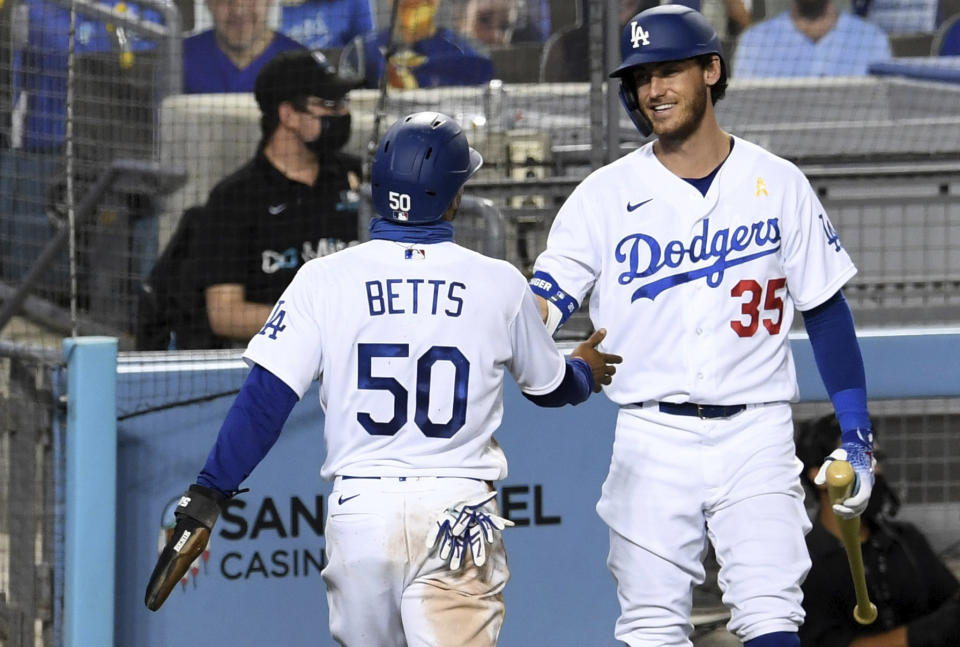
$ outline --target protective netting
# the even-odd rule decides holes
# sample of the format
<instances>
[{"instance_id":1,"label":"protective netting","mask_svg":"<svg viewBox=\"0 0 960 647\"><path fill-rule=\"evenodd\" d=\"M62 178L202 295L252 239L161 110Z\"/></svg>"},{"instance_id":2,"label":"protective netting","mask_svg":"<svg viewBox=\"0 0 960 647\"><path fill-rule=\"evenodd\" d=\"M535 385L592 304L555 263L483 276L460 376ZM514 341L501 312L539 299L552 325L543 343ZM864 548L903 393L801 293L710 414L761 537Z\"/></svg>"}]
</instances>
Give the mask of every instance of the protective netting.
<instances>
[{"instance_id":1,"label":"protective netting","mask_svg":"<svg viewBox=\"0 0 960 647\"><path fill-rule=\"evenodd\" d=\"M297 42L324 55L331 66L363 85L350 93L351 135L343 151L357 157L357 182L334 199L339 218L356 219L356 234L335 236L320 226L305 247L258 249L252 269L290 267L368 236L370 147L397 117L419 110L440 110L458 119L486 162L470 186L457 225L457 241L530 271L560 203L588 172L645 142L624 113L606 76L620 57L620 26L651 2L631 0L398 0L397 11L389 0L312 0L284 3L267 0L140 0L4 0L0 10L0 338L21 345L57 348L65 334L105 334L119 338L121 351L242 347L243 337L213 337L188 214L202 212L215 185L255 157L261 138L261 115L246 76L225 56L264 45L258 30L269 29L271 42ZM844 65L831 64L829 47L790 46L788 0L744 0L742 12L727 13L737 3L706 0L698 3L721 37L731 85L716 110L722 127L796 163L807 173L860 272L845 289L859 326L955 325L960 317L960 57L940 57L960 40L952 31L960 5L956 0L834 2L843 15L833 39ZM960 501L954 401L879 403L890 472L909 505L935 505ZM227 396L237 385L184 380L142 385L142 408ZM1 410L3 465L20 465L30 445L12 442L24 413L7 405ZM591 328L584 307L559 336L581 339ZM44 412L50 403L42 390L18 400ZM217 41L228 67L211 70L196 61L216 55ZM11 491L8 478L0 503L10 530ZM4 385L12 385L17 360L4 359ZM0 580L0 591L11 591L15 580ZM246 90L223 92L232 81ZM956 515L943 530L956 532Z\"/></svg>"},{"instance_id":2,"label":"protective netting","mask_svg":"<svg viewBox=\"0 0 960 647\"><path fill-rule=\"evenodd\" d=\"M55 411L51 354L38 349L16 348L3 343L0 347L0 644L16 647L54 644L55 618L62 604L54 592L63 590L54 583L57 572L55 565L62 557L63 518L57 515L56 484L63 472L55 462L58 455L53 422Z\"/></svg>"}]
</instances>

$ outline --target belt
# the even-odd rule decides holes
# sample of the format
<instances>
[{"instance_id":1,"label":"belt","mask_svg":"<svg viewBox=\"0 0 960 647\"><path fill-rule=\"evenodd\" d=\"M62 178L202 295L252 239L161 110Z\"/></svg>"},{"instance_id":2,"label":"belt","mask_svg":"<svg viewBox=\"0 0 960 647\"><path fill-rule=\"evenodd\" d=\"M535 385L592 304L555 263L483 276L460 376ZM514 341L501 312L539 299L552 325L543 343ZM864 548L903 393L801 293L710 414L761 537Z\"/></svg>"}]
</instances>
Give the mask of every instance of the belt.
<instances>
[{"instance_id":1,"label":"belt","mask_svg":"<svg viewBox=\"0 0 960 647\"><path fill-rule=\"evenodd\" d=\"M659 402L658 407L660 412L675 415L692 416L704 419L729 418L743 411L748 407L744 404L732 405L709 405L693 403L681 403Z\"/></svg>"}]
</instances>

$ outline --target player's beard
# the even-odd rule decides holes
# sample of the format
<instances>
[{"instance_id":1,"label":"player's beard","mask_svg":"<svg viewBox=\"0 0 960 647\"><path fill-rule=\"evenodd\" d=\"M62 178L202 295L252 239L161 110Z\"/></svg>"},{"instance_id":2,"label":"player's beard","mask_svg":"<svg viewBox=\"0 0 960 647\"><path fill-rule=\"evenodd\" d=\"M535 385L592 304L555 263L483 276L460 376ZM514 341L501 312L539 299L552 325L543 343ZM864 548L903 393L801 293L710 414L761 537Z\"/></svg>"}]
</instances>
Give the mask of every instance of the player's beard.
<instances>
[{"instance_id":1,"label":"player's beard","mask_svg":"<svg viewBox=\"0 0 960 647\"><path fill-rule=\"evenodd\" d=\"M689 138L700 126L706 114L706 103L709 99L709 88L705 85L700 85L689 103L677 104L682 113L679 117L677 125L672 127L668 125L658 126L655 121L651 119L655 133L660 140L665 143L675 142L680 143Z\"/></svg>"}]
</instances>

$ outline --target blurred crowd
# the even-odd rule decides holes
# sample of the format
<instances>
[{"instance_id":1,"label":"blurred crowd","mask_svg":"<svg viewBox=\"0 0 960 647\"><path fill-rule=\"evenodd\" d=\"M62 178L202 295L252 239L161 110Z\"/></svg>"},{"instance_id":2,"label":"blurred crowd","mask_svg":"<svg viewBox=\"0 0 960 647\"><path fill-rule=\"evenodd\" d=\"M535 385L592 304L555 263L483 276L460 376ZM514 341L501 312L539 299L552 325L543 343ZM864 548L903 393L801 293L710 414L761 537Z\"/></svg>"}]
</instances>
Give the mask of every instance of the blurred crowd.
<instances>
[{"instance_id":1,"label":"blurred crowd","mask_svg":"<svg viewBox=\"0 0 960 647\"><path fill-rule=\"evenodd\" d=\"M507 82L564 82L589 80L588 33L592 3L585 0L192 0L175 0L183 35L182 88L185 93L251 92L257 75L266 62L281 52L304 48L321 51L344 74L361 77L365 87L409 88L484 84L494 77ZM960 0L678 0L703 12L722 36L732 78L866 75L871 64L901 55L960 55ZM11 127L5 135L12 147L39 150L59 147L63 140L69 12L54 0L24 0L14 26L27 22L26 38L13 39ZM156 42L81 11L78 15L74 48L78 55L118 52L120 66L131 65L138 55L158 47ZM108 12L160 25L167 19L157 3L89 0ZM621 26L639 11L664 2L660 0L619 0Z\"/></svg>"}]
</instances>

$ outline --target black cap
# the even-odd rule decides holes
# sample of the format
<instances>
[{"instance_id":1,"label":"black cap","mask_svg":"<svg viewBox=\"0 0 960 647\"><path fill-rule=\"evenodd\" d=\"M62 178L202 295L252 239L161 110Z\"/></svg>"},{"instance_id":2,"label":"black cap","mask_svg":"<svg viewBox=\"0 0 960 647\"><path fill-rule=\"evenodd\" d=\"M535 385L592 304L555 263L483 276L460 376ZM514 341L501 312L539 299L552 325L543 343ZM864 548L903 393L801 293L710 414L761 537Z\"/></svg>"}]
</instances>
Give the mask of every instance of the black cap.
<instances>
[{"instance_id":1,"label":"black cap","mask_svg":"<svg viewBox=\"0 0 960 647\"><path fill-rule=\"evenodd\" d=\"M322 53L305 50L294 50L281 53L270 60L262 69L256 78L254 92L257 103L262 111L278 105L282 102L309 96L332 100L341 99L351 90L361 86L362 80L339 77Z\"/></svg>"}]
</instances>

